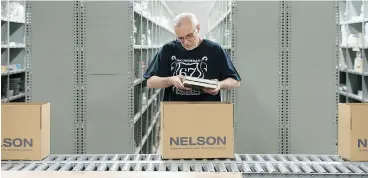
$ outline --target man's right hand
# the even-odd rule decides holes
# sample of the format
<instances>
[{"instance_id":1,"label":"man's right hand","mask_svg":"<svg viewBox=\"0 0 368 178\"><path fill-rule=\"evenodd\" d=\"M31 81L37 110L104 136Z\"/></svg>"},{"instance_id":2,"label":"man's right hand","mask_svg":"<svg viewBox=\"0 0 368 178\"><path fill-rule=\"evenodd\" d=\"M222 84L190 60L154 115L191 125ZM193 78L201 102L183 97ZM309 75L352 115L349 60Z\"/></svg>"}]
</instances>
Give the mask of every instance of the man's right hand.
<instances>
[{"instance_id":1,"label":"man's right hand","mask_svg":"<svg viewBox=\"0 0 368 178\"><path fill-rule=\"evenodd\" d=\"M169 77L169 81L168 79L170 85L182 90L191 90L191 89L184 86L182 80L183 78L184 80L184 76L180 75L176 76Z\"/></svg>"}]
</instances>

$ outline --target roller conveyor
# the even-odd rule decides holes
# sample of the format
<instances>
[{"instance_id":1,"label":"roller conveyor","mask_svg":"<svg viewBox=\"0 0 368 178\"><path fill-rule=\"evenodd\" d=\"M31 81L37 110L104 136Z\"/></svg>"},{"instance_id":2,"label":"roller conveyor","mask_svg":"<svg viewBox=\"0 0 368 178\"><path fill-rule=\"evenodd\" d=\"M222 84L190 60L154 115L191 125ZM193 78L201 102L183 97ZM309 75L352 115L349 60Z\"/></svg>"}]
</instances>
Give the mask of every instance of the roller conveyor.
<instances>
[{"instance_id":1,"label":"roller conveyor","mask_svg":"<svg viewBox=\"0 0 368 178\"><path fill-rule=\"evenodd\" d=\"M96 154L85 154L83 155L51 155L47 157L43 160L38 162L103 162L107 161L130 162L150 162L155 161L178 162L188 162L192 161L197 162L258 162L314 162L337 163L344 162L344 161L341 157L334 155L291 155L269 154L236 154L234 159L191 159L169 160L162 160L160 155L156 154L102 154L104 155ZM5 161L8 162L21 162L19 161ZM20 161L23 162L28 162L26 161Z\"/></svg>"},{"instance_id":2,"label":"roller conveyor","mask_svg":"<svg viewBox=\"0 0 368 178\"><path fill-rule=\"evenodd\" d=\"M330 155L290 155L268 154L263 155L249 154L237 154L233 160L229 159L208 159L198 160L194 159L168 160L162 160L160 155L152 154L122 154L114 155L110 154L100 155L87 155L50 155L42 161L2 161L2 171L152 171L175 172L219 172L217 173L229 172L247 174L276 175L327 175L350 176L354 175L361 176L368 176L368 162L349 162L342 159L338 156Z\"/></svg>"},{"instance_id":3,"label":"roller conveyor","mask_svg":"<svg viewBox=\"0 0 368 178\"><path fill-rule=\"evenodd\" d=\"M363 163L354 165L346 164L336 164L330 165L322 163L313 163L309 164L303 163L245 163L242 164L238 163L206 163L202 164L180 163L131 163L127 162L117 163L118 162L92 163L85 162L77 163L50 163L52 162L46 164L48 165L37 163L3 163L2 171L149 171L192 172L238 172L252 174L252 173L261 174L330 174L334 175L338 174L347 175L364 175L368 176L367 167L368 167L368 163L364 164Z\"/></svg>"}]
</instances>

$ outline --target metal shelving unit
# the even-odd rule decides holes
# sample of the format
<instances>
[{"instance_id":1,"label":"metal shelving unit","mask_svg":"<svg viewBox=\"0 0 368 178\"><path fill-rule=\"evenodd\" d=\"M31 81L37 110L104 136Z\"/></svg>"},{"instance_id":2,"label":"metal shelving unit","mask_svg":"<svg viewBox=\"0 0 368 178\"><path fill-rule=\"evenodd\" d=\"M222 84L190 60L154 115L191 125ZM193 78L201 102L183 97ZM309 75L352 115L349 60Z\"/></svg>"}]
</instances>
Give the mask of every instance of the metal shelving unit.
<instances>
[{"instance_id":1,"label":"metal shelving unit","mask_svg":"<svg viewBox=\"0 0 368 178\"><path fill-rule=\"evenodd\" d=\"M235 64L234 57L233 42L234 38L233 25L233 0L215 0L212 8L209 14L208 19L208 31L206 35L206 38L212 41L219 43L222 47L228 54L231 58L231 59ZM231 101L231 91L222 91L221 96L222 100Z\"/></svg>"},{"instance_id":2,"label":"metal shelving unit","mask_svg":"<svg viewBox=\"0 0 368 178\"><path fill-rule=\"evenodd\" d=\"M133 6L134 12L133 32L134 34L133 47L134 51L133 58L134 80L134 103L133 110L134 116L133 120L134 130L134 139L135 153L154 153L157 149L159 137L159 103L161 100L163 94L163 90L155 89L148 89L146 86L146 81L142 79L142 76L148 66L154 57L159 51L161 46L167 42L176 39L172 28L169 23L174 16L163 1L159 0L153 1L135 1Z\"/></svg>"},{"instance_id":3,"label":"metal shelving unit","mask_svg":"<svg viewBox=\"0 0 368 178\"><path fill-rule=\"evenodd\" d=\"M353 103L368 102L368 2L365 0L353 1L347 0L343 0L339 2L340 4L340 18L339 16L340 30L339 63L340 76L339 91L339 103Z\"/></svg>"},{"instance_id":4,"label":"metal shelving unit","mask_svg":"<svg viewBox=\"0 0 368 178\"><path fill-rule=\"evenodd\" d=\"M51 140L58 140L51 143L51 153L56 154L135 153L154 153L158 144L159 118L159 104L163 94L162 90L148 89L142 75L148 64L164 43L175 38L169 22L173 17L164 2L160 0L152 1L114 1L110 2L88 1L62 1L57 2L35 1L27 1L27 64L29 63L27 70L28 91L26 97L30 102L47 101L51 103L52 130L51 135ZM51 69L50 66L58 66Z\"/></svg>"},{"instance_id":5,"label":"metal shelving unit","mask_svg":"<svg viewBox=\"0 0 368 178\"><path fill-rule=\"evenodd\" d=\"M336 154L337 130L336 117L338 93L337 46L336 38L338 26L336 8L333 1L241 1L234 1L228 23L231 29L231 58L234 62L236 67L244 82L241 86L230 94L229 100L235 103L234 121L235 125L235 153L279 153L286 154L293 153L302 154L306 153L327 154ZM211 13L214 17L209 21L211 30L207 36L210 40L212 35L221 45L226 46L222 41L223 28L219 27L219 33L212 29L217 24L222 24L220 19L226 15L227 10L224 6L225 2L215 2L214 8ZM309 95L318 97L318 103ZM259 9L267 9L261 13ZM311 129L314 133L308 133ZM226 20L221 21L226 24ZM305 113L310 113L314 116Z\"/></svg>"},{"instance_id":6,"label":"metal shelving unit","mask_svg":"<svg viewBox=\"0 0 368 178\"><path fill-rule=\"evenodd\" d=\"M25 14L25 1L23 0L18 1L8 0L2 0L1 3L1 68L2 85L1 92L1 102L13 102L15 101L20 102L25 102Z\"/></svg>"},{"instance_id":7,"label":"metal shelving unit","mask_svg":"<svg viewBox=\"0 0 368 178\"><path fill-rule=\"evenodd\" d=\"M27 91L26 95L27 101L47 101L52 103L52 111L51 154L135 153L140 154L156 152L159 139L159 103L163 94L162 90L147 89L145 80L140 77L162 44L175 38L170 27L159 17L165 17L169 20L172 16L163 2L158 1L114 1L109 3L93 1L62 1L58 2L32 1L27 2ZM333 25L337 25L335 21L333 2L278 2L238 1L216 1L211 12L209 39L219 42L229 53L246 84L237 89L235 93L228 93L222 98L234 102L237 95L235 110L235 125L236 153L306 153L335 154L336 142L336 107L338 95L337 73L337 53ZM320 26L319 33L306 36L306 32L314 32L315 26ZM319 98L318 104L309 96L305 95L305 91ZM367 87L368 80L364 78L362 88ZM345 72L345 84L348 78L350 73ZM308 134L301 134L311 130L315 132ZM230 36L226 33L225 29L230 29ZM259 9L268 9L260 14ZM323 136L323 140L314 139ZM307 115L312 111L313 117ZM259 16L253 18L254 13Z\"/></svg>"}]
</instances>

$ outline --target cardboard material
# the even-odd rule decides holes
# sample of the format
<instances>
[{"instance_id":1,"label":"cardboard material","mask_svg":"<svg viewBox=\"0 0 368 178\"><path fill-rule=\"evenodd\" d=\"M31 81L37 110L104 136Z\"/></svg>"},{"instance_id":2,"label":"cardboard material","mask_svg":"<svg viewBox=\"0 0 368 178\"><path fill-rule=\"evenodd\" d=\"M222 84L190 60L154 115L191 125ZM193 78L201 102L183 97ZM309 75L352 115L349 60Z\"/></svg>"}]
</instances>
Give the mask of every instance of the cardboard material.
<instances>
[{"instance_id":1,"label":"cardboard material","mask_svg":"<svg viewBox=\"0 0 368 178\"><path fill-rule=\"evenodd\" d=\"M50 103L2 103L1 127L2 147L2 160L41 160L50 154Z\"/></svg>"},{"instance_id":2,"label":"cardboard material","mask_svg":"<svg viewBox=\"0 0 368 178\"><path fill-rule=\"evenodd\" d=\"M198 158L202 159L207 158L234 158L234 121L233 123L234 113L233 104L222 102L161 102L161 128L160 151L163 159L175 159Z\"/></svg>"},{"instance_id":3,"label":"cardboard material","mask_svg":"<svg viewBox=\"0 0 368 178\"><path fill-rule=\"evenodd\" d=\"M338 126L338 154L342 157L351 161L368 161L368 103L340 103L338 109L339 109Z\"/></svg>"}]
</instances>

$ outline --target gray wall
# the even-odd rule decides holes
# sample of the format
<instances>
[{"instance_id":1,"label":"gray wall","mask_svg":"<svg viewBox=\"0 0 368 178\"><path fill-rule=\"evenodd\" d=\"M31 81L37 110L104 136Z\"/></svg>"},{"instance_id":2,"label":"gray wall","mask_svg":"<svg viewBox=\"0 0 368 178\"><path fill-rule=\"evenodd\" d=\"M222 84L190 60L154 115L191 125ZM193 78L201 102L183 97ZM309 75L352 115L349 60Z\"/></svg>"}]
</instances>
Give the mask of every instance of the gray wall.
<instances>
[{"instance_id":1,"label":"gray wall","mask_svg":"<svg viewBox=\"0 0 368 178\"><path fill-rule=\"evenodd\" d=\"M241 86L237 91L237 96L235 108L236 116L236 153L278 153L279 134L278 99L278 84L279 52L278 47L279 31L278 27L279 23L279 5L277 1L266 2L242 1L237 3L237 13L235 14L234 21L237 29L236 38L235 54L236 58L236 67L242 78L242 82ZM260 9L266 9L262 13L258 13ZM257 18L254 18L253 14L257 14Z\"/></svg>"},{"instance_id":2,"label":"gray wall","mask_svg":"<svg viewBox=\"0 0 368 178\"><path fill-rule=\"evenodd\" d=\"M171 10L173 12L174 16L184 12L194 13L196 16L201 26L200 35L203 36L207 33L209 27L208 26L208 15L210 11L213 6L214 2L210 0L203 1L199 0L195 1L177 0L173 1L169 0L170 1L164 1Z\"/></svg>"},{"instance_id":3,"label":"gray wall","mask_svg":"<svg viewBox=\"0 0 368 178\"><path fill-rule=\"evenodd\" d=\"M236 34L236 44L235 48L236 66L243 79L243 85L237 90L236 111L236 153L287 153L310 154L336 154L336 143L337 135L336 131L337 77L336 70L337 62L335 38L336 31L334 2L303 2L295 1L283 3L272 1L262 2L246 1L236 1L237 11L235 18Z\"/></svg>"},{"instance_id":4,"label":"gray wall","mask_svg":"<svg viewBox=\"0 0 368 178\"><path fill-rule=\"evenodd\" d=\"M130 36L132 33L132 19L130 20L127 12L131 10L129 1L122 1L100 2L90 1L86 3L86 49L87 53L86 58L86 67L87 99L86 114L87 118L86 153L133 153L133 130L128 121L132 119L129 114L129 110L132 106L128 101L128 97L132 95L129 92L132 81L129 70L132 66L128 66L129 60L134 60L128 57L130 53L132 42Z\"/></svg>"},{"instance_id":5,"label":"gray wall","mask_svg":"<svg viewBox=\"0 0 368 178\"><path fill-rule=\"evenodd\" d=\"M28 3L31 5L30 11L32 16L31 20L32 24L27 24L29 28L28 36L31 41L30 46L26 48L31 51L31 66L26 70L31 73L31 92L28 93L28 98L33 102L50 102L51 108L51 153L73 153L76 149L75 145L76 135L76 126L75 121L76 115L74 107L78 98L74 92L76 81L74 74L74 41L73 37L74 33L73 28L74 24L73 17L73 2L36 2L32 1Z\"/></svg>"},{"instance_id":6,"label":"gray wall","mask_svg":"<svg viewBox=\"0 0 368 178\"><path fill-rule=\"evenodd\" d=\"M337 31L335 20L334 2L330 1L316 2L312 1L308 2L292 1L291 6L291 30L292 28L290 53L291 55L290 65L291 73L291 95L290 99L291 105L290 112L291 116L290 121L290 153L332 154L337 154L336 150L337 138L336 126L337 108L337 84L338 80L337 71L337 43L334 38Z\"/></svg>"}]
</instances>

